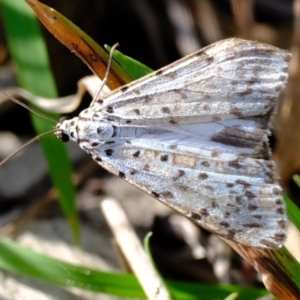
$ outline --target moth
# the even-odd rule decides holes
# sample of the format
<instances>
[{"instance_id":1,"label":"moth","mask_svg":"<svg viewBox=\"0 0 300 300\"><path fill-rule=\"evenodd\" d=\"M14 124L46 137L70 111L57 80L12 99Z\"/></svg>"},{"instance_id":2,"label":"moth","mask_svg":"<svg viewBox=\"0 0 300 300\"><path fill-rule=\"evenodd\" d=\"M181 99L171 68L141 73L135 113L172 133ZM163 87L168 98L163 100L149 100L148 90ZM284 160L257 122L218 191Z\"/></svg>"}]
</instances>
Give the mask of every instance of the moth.
<instances>
[{"instance_id":1,"label":"moth","mask_svg":"<svg viewBox=\"0 0 300 300\"><path fill-rule=\"evenodd\" d=\"M287 232L287 219L285 205L278 182L268 143L270 120L280 94L287 84L290 55L287 51L266 44L234 38L217 42L177 61L151 74L115 90L103 99L95 99L90 107L82 111L79 116L59 123L56 127L56 135L63 141L73 140L101 166L110 172L122 178L195 222L207 230L222 237L247 246L269 249L275 249L281 247L285 241Z\"/></svg>"}]
</instances>

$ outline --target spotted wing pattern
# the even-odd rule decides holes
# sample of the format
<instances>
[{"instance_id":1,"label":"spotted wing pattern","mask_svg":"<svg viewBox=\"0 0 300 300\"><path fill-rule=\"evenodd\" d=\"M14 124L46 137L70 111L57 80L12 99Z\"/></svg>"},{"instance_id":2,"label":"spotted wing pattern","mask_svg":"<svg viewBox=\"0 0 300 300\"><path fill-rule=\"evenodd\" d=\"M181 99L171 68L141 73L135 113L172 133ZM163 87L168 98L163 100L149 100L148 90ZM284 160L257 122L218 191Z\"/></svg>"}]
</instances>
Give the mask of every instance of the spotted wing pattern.
<instances>
[{"instance_id":1,"label":"spotted wing pattern","mask_svg":"<svg viewBox=\"0 0 300 300\"><path fill-rule=\"evenodd\" d=\"M99 99L89 108L81 112L79 117L58 124L58 128L76 142L96 160L100 165L188 217L204 228L223 237L248 246L273 249L282 246L286 238L287 218L284 203L274 170L268 145L270 118L276 106L279 95L286 85L288 74L289 53L269 45L234 38L218 42L113 92L106 99Z\"/></svg>"}]
</instances>

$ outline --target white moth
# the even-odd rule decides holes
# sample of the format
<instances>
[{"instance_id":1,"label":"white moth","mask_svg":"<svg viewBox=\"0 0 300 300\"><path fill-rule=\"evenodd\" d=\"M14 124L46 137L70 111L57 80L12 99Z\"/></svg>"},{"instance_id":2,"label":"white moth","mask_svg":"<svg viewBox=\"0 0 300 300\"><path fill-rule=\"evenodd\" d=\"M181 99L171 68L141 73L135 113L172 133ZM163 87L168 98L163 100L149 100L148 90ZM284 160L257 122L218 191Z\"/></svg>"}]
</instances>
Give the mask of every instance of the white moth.
<instances>
[{"instance_id":1,"label":"white moth","mask_svg":"<svg viewBox=\"0 0 300 300\"><path fill-rule=\"evenodd\" d=\"M79 116L62 122L57 125L57 136L64 141L71 139L79 144L81 148L91 155L93 159L110 172L119 176L192 220L204 228L225 238L248 246L271 249L281 247L286 239L287 221L285 206L277 180L268 144L270 118L276 106L280 92L285 88L288 76L288 65L290 56L288 52L266 44L234 38L218 42L180 60L134 82L115 90L104 99L96 99L90 107L82 111Z\"/></svg>"}]
</instances>

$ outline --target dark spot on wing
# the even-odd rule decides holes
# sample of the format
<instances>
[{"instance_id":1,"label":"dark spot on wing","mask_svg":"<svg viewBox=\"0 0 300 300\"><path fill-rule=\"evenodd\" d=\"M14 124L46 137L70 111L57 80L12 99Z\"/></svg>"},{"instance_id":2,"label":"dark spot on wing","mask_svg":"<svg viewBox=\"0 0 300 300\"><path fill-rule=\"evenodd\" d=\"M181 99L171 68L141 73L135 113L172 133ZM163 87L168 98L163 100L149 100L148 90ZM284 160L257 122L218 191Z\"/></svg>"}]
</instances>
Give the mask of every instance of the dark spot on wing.
<instances>
[{"instance_id":1,"label":"dark spot on wing","mask_svg":"<svg viewBox=\"0 0 300 300\"><path fill-rule=\"evenodd\" d=\"M257 73L262 71L262 66L257 65L252 67L254 72Z\"/></svg>"},{"instance_id":2,"label":"dark spot on wing","mask_svg":"<svg viewBox=\"0 0 300 300\"><path fill-rule=\"evenodd\" d=\"M108 149L106 150L105 151L105 152L108 157L112 155L113 151L112 149Z\"/></svg>"},{"instance_id":3,"label":"dark spot on wing","mask_svg":"<svg viewBox=\"0 0 300 300\"><path fill-rule=\"evenodd\" d=\"M285 75L281 75L279 78L280 81L285 81L287 78L287 76Z\"/></svg>"},{"instance_id":4,"label":"dark spot on wing","mask_svg":"<svg viewBox=\"0 0 300 300\"><path fill-rule=\"evenodd\" d=\"M236 213L240 213L241 209L238 207L236 207L234 211Z\"/></svg>"},{"instance_id":5,"label":"dark spot on wing","mask_svg":"<svg viewBox=\"0 0 300 300\"><path fill-rule=\"evenodd\" d=\"M281 219L282 220L278 220L277 222L280 228L285 229L286 228L286 224L285 220Z\"/></svg>"},{"instance_id":6,"label":"dark spot on wing","mask_svg":"<svg viewBox=\"0 0 300 300\"><path fill-rule=\"evenodd\" d=\"M87 142L88 144L89 142L89 140L87 139L78 139L78 142L79 144Z\"/></svg>"},{"instance_id":7,"label":"dark spot on wing","mask_svg":"<svg viewBox=\"0 0 300 300\"><path fill-rule=\"evenodd\" d=\"M93 147L96 147L100 144L98 142L94 142L90 145Z\"/></svg>"},{"instance_id":8,"label":"dark spot on wing","mask_svg":"<svg viewBox=\"0 0 300 300\"><path fill-rule=\"evenodd\" d=\"M252 222L254 223L248 223L242 224L243 227L248 228L260 228L261 226L261 224L260 223L256 223Z\"/></svg>"},{"instance_id":9,"label":"dark spot on wing","mask_svg":"<svg viewBox=\"0 0 300 300\"><path fill-rule=\"evenodd\" d=\"M172 117L169 121L170 124L175 125L177 124L177 121L173 118Z\"/></svg>"},{"instance_id":10,"label":"dark spot on wing","mask_svg":"<svg viewBox=\"0 0 300 300\"><path fill-rule=\"evenodd\" d=\"M164 72L161 70L159 70L155 72L155 75L158 76L162 74Z\"/></svg>"},{"instance_id":11,"label":"dark spot on wing","mask_svg":"<svg viewBox=\"0 0 300 300\"><path fill-rule=\"evenodd\" d=\"M217 157L221 154L217 151L212 151L211 153L211 157Z\"/></svg>"},{"instance_id":12,"label":"dark spot on wing","mask_svg":"<svg viewBox=\"0 0 300 300\"><path fill-rule=\"evenodd\" d=\"M259 134L248 132L242 131L237 127L225 127L220 131L212 135L210 139L215 142L236 147L245 148L255 148L259 143Z\"/></svg>"},{"instance_id":13,"label":"dark spot on wing","mask_svg":"<svg viewBox=\"0 0 300 300\"><path fill-rule=\"evenodd\" d=\"M138 115L140 115L140 111L141 110L137 109L132 110Z\"/></svg>"},{"instance_id":14,"label":"dark spot on wing","mask_svg":"<svg viewBox=\"0 0 300 300\"><path fill-rule=\"evenodd\" d=\"M214 188L212 186L208 185L206 185L202 186L208 190L213 192L214 190Z\"/></svg>"},{"instance_id":15,"label":"dark spot on wing","mask_svg":"<svg viewBox=\"0 0 300 300\"><path fill-rule=\"evenodd\" d=\"M229 213L231 212L225 212L224 214L225 218L229 218L231 214Z\"/></svg>"},{"instance_id":16,"label":"dark spot on wing","mask_svg":"<svg viewBox=\"0 0 300 300\"><path fill-rule=\"evenodd\" d=\"M88 121L89 119L85 117L84 117L81 115L79 115L78 119L82 121ZM78 128L78 124L76 127L77 132L78 131L77 128Z\"/></svg>"},{"instance_id":17,"label":"dark spot on wing","mask_svg":"<svg viewBox=\"0 0 300 300\"><path fill-rule=\"evenodd\" d=\"M163 113L170 113L170 108L166 107L162 107L161 110Z\"/></svg>"},{"instance_id":18,"label":"dark spot on wing","mask_svg":"<svg viewBox=\"0 0 300 300\"><path fill-rule=\"evenodd\" d=\"M234 239L236 232L235 230L228 230L228 233L223 235L223 237L224 237L229 240L234 240Z\"/></svg>"},{"instance_id":19,"label":"dark spot on wing","mask_svg":"<svg viewBox=\"0 0 300 300\"><path fill-rule=\"evenodd\" d=\"M169 149L177 149L177 145L173 144L174 145L171 145L170 144Z\"/></svg>"},{"instance_id":20,"label":"dark spot on wing","mask_svg":"<svg viewBox=\"0 0 300 300\"><path fill-rule=\"evenodd\" d=\"M113 107L109 106L109 108L108 106L106 110L107 112L108 113L113 113L114 111Z\"/></svg>"},{"instance_id":21,"label":"dark spot on wing","mask_svg":"<svg viewBox=\"0 0 300 300\"><path fill-rule=\"evenodd\" d=\"M251 78L245 82L247 86L248 85L250 86L258 83L260 83L260 81L257 77L253 77Z\"/></svg>"},{"instance_id":22,"label":"dark spot on wing","mask_svg":"<svg viewBox=\"0 0 300 300\"><path fill-rule=\"evenodd\" d=\"M227 222L223 221L222 220L219 224L224 227L227 228L231 227L229 226L231 225Z\"/></svg>"},{"instance_id":23,"label":"dark spot on wing","mask_svg":"<svg viewBox=\"0 0 300 300\"><path fill-rule=\"evenodd\" d=\"M179 188L179 189L183 191L187 191L189 188L185 185L181 185L177 187Z\"/></svg>"},{"instance_id":24,"label":"dark spot on wing","mask_svg":"<svg viewBox=\"0 0 300 300\"><path fill-rule=\"evenodd\" d=\"M249 87L248 87L243 91L238 93L237 92L238 96L243 97L247 96L253 93L253 90Z\"/></svg>"},{"instance_id":25,"label":"dark spot on wing","mask_svg":"<svg viewBox=\"0 0 300 300\"><path fill-rule=\"evenodd\" d=\"M200 173L198 176L198 177L200 180L204 180L208 178L209 176L205 173Z\"/></svg>"},{"instance_id":26,"label":"dark spot on wing","mask_svg":"<svg viewBox=\"0 0 300 300\"><path fill-rule=\"evenodd\" d=\"M242 199L239 195L237 198L236 196L236 201L238 204L242 204Z\"/></svg>"},{"instance_id":27,"label":"dark spot on wing","mask_svg":"<svg viewBox=\"0 0 300 300\"><path fill-rule=\"evenodd\" d=\"M210 107L209 106L208 104L204 104L202 109L205 111L208 111Z\"/></svg>"},{"instance_id":28,"label":"dark spot on wing","mask_svg":"<svg viewBox=\"0 0 300 300\"><path fill-rule=\"evenodd\" d=\"M226 183L226 186L229 188L231 188L235 185L232 183Z\"/></svg>"},{"instance_id":29,"label":"dark spot on wing","mask_svg":"<svg viewBox=\"0 0 300 300\"><path fill-rule=\"evenodd\" d=\"M150 102L152 98L148 95L144 95L144 101L145 103L149 103Z\"/></svg>"},{"instance_id":30,"label":"dark spot on wing","mask_svg":"<svg viewBox=\"0 0 300 300\"><path fill-rule=\"evenodd\" d=\"M124 173L120 171L118 174L119 177L122 178L126 178L126 177L125 173Z\"/></svg>"},{"instance_id":31,"label":"dark spot on wing","mask_svg":"<svg viewBox=\"0 0 300 300\"><path fill-rule=\"evenodd\" d=\"M75 124L74 120L70 122L70 126L74 126Z\"/></svg>"},{"instance_id":32,"label":"dark spot on wing","mask_svg":"<svg viewBox=\"0 0 300 300\"><path fill-rule=\"evenodd\" d=\"M257 196L255 194L250 191L246 191L245 193L246 197L250 198L254 198Z\"/></svg>"},{"instance_id":33,"label":"dark spot on wing","mask_svg":"<svg viewBox=\"0 0 300 300\"><path fill-rule=\"evenodd\" d=\"M217 122L221 120L221 117L220 117L216 115L214 115L213 117L212 115L212 120L215 122Z\"/></svg>"},{"instance_id":34,"label":"dark spot on wing","mask_svg":"<svg viewBox=\"0 0 300 300\"><path fill-rule=\"evenodd\" d=\"M237 184L244 185L242 186L248 187L251 185L247 182L243 180L239 179L238 179L234 182Z\"/></svg>"},{"instance_id":35,"label":"dark spot on wing","mask_svg":"<svg viewBox=\"0 0 300 300\"><path fill-rule=\"evenodd\" d=\"M200 214L205 217L205 216L209 216L210 215L207 209L203 208L201 209L200 210Z\"/></svg>"},{"instance_id":36,"label":"dark spot on wing","mask_svg":"<svg viewBox=\"0 0 300 300\"><path fill-rule=\"evenodd\" d=\"M101 158L97 156L98 157L94 157L94 160L98 162L102 162L102 159Z\"/></svg>"},{"instance_id":37,"label":"dark spot on wing","mask_svg":"<svg viewBox=\"0 0 300 300\"><path fill-rule=\"evenodd\" d=\"M130 124L131 122L131 120L126 120L126 124Z\"/></svg>"},{"instance_id":38,"label":"dark spot on wing","mask_svg":"<svg viewBox=\"0 0 300 300\"><path fill-rule=\"evenodd\" d=\"M130 173L130 175L134 175L138 172L135 170L131 170Z\"/></svg>"},{"instance_id":39,"label":"dark spot on wing","mask_svg":"<svg viewBox=\"0 0 300 300\"><path fill-rule=\"evenodd\" d=\"M234 168L239 169L242 167L239 163L239 159L234 159L236 160L229 161L228 164L229 166Z\"/></svg>"},{"instance_id":40,"label":"dark spot on wing","mask_svg":"<svg viewBox=\"0 0 300 300\"><path fill-rule=\"evenodd\" d=\"M205 167L210 167L210 166L209 162L205 161L203 161L202 160L201 165Z\"/></svg>"},{"instance_id":41,"label":"dark spot on wing","mask_svg":"<svg viewBox=\"0 0 300 300\"><path fill-rule=\"evenodd\" d=\"M187 97L186 93L181 90L183 89L174 89L173 91L177 94L179 94L182 99L187 99Z\"/></svg>"},{"instance_id":42,"label":"dark spot on wing","mask_svg":"<svg viewBox=\"0 0 300 300\"><path fill-rule=\"evenodd\" d=\"M150 170L148 169L150 169L148 164L145 164L143 168L143 170L148 171Z\"/></svg>"},{"instance_id":43,"label":"dark spot on wing","mask_svg":"<svg viewBox=\"0 0 300 300\"><path fill-rule=\"evenodd\" d=\"M198 215L200 214L194 213L192 211L191 216L191 218L197 221L201 220L202 216L201 218L201 215Z\"/></svg>"},{"instance_id":44,"label":"dark spot on wing","mask_svg":"<svg viewBox=\"0 0 300 300\"><path fill-rule=\"evenodd\" d=\"M219 206L216 201L212 201L212 207L214 208L218 208Z\"/></svg>"},{"instance_id":45,"label":"dark spot on wing","mask_svg":"<svg viewBox=\"0 0 300 300\"><path fill-rule=\"evenodd\" d=\"M181 177L185 175L185 172L182 170L178 170L178 174L172 177L174 178L172 178L174 181L179 179Z\"/></svg>"},{"instance_id":46,"label":"dark spot on wing","mask_svg":"<svg viewBox=\"0 0 300 300\"><path fill-rule=\"evenodd\" d=\"M169 159L168 155L162 155L160 158L161 161L164 162L168 161L168 157Z\"/></svg>"},{"instance_id":47,"label":"dark spot on wing","mask_svg":"<svg viewBox=\"0 0 300 300\"><path fill-rule=\"evenodd\" d=\"M177 74L177 72L176 71L170 72L164 75L174 80L176 78Z\"/></svg>"},{"instance_id":48,"label":"dark spot on wing","mask_svg":"<svg viewBox=\"0 0 300 300\"><path fill-rule=\"evenodd\" d=\"M252 211L259 209L258 208L258 206L251 204L249 204L248 207L249 210Z\"/></svg>"},{"instance_id":49,"label":"dark spot on wing","mask_svg":"<svg viewBox=\"0 0 300 300\"><path fill-rule=\"evenodd\" d=\"M266 177L264 180L265 183L272 183L270 184L274 183L274 174L271 172L267 172L265 173Z\"/></svg>"},{"instance_id":50,"label":"dark spot on wing","mask_svg":"<svg viewBox=\"0 0 300 300\"><path fill-rule=\"evenodd\" d=\"M115 137L116 135L117 129L115 125L111 126L113 127L113 133L112 137Z\"/></svg>"},{"instance_id":51,"label":"dark spot on wing","mask_svg":"<svg viewBox=\"0 0 300 300\"><path fill-rule=\"evenodd\" d=\"M280 208L276 209L276 212L279 214L283 215L284 213L284 209L283 208Z\"/></svg>"},{"instance_id":52,"label":"dark spot on wing","mask_svg":"<svg viewBox=\"0 0 300 300\"><path fill-rule=\"evenodd\" d=\"M212 56L207 56L206 61L208 64L212 64L214 61L214 57Z\"/></svg>"},{"instance_id":53,"label":"dark spot on wing","mask_svg":"<svg viewBox=\"0 0 300 300\"><path fill-rule=\"evenodd\" d=\"M134 152L132 156L136 158L139 157L140 153L140 151L136 151L135 154Z\"/></svg>"},{"instance_id":54,"label":"dark spot on wing","mask_svg":"<svg viewBox=\"0 0 300 300\"><path fill-rule=\"evenodd\" d=\"M282 233L278 233L276 234L275 234L273 238L278 242L282 242L284 239L285 241L286 235Z\"/></svg>"},{"instance_id":55,"label":"dark spot on wing","mask_svg":"<svg viewBox=\"0 0 300 300\"><path fill-rule=\"evenodd\" d=\"M232 107L230 111L230 114L232 114L238 118L242 118L243 116L242 112L241 112L240 108Z\"/></svg>"},{"instance_id":56,"label":"dark spot on wing","mask_svg":"<svg viewBox=\"0 0 300 300\"><path fill-rule=\"evenodd\" d=\"M128 86L125 86L121 88L121 92L124 92L128 90Z\"/></svg>"},{"instance_id":57,"label":"dark spot on wing","mask_svg":"<svg viewBox=\"0 0 300 300\"><path fill-rule=\"evenodd\" d=\"M152 190L151 195L157 198L159 198L159 194L154 191L153 192Z\"/></svg>"}]
</instances>

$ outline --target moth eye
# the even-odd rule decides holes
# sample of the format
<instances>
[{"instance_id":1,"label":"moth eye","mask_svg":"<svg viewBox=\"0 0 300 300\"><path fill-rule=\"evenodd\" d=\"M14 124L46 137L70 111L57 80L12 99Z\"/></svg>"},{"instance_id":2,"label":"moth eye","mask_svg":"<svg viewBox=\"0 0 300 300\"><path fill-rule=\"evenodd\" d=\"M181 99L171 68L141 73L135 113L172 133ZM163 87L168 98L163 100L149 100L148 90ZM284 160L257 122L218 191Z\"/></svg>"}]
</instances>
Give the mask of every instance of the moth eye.
<instances>
[{"instance_id":1,"label":"moth eye","mask_svg":"<svg viewBox=\"0 0 300 300\"><path fill-rule=\"evenodd\" d=\"M61 132L57 135L59 139L59 140L63 142L68 142L70 138L69 139L69 135L63 132Z\"/></svg>"}]
</instances>

